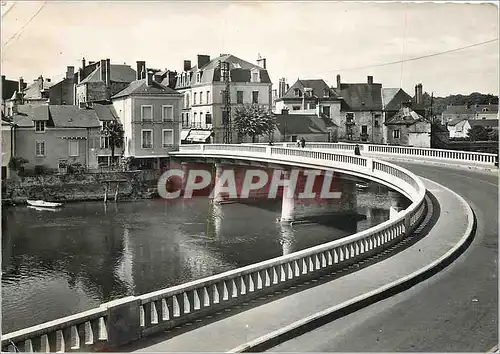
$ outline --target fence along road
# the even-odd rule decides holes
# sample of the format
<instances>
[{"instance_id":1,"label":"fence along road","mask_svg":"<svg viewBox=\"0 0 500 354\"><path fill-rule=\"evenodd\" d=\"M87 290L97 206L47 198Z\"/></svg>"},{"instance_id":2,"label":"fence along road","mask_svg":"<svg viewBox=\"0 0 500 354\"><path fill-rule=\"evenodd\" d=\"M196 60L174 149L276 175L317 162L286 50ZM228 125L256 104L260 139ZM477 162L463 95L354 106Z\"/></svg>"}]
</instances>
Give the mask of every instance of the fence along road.
<instances>
[{"instance_id":1,"label":"fence along road","mask_svg":"<svg viewBox=\"0 0 500 354\"><path fill-rule=\"evenodd\" d=\"M295 282L317 277L327 271L341 268L389 248L417 227L424 216L425 205L424 201L426 190L422 182L416 175L398 166L369 158L336 153L291 149L282 147L231 145L193 145L180 149L174 156L225 157L273 162L285 165L332 170L339 170L383 183L406 195L413 203L394 218L374 227L344 238L287 255L169 288L138 296L132 296L106 303L94 309L7 334L2 337L2 350L31 352L36 351L94 351L110 349L193 320L291 285Z\"/></svg>"}]
</instances>

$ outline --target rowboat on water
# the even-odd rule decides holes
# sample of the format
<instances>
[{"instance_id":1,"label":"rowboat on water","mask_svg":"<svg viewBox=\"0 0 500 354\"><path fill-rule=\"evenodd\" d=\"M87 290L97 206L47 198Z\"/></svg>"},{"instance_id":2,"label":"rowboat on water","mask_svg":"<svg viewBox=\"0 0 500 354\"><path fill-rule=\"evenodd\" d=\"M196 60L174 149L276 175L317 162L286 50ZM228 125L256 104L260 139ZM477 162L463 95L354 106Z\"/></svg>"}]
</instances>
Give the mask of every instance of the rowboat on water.
<instances>
[{"instance_id":1,"label":"rowboat on water","mask_svg":"<svg viewBox=\"0 0 500 354\"><path fill-rule=\"evenodd\" d=\"M368 188L369 186L365 184L361 184L357 183L356 186L357 188L363 190Z\"/></svg>"},{"instance_id":2,"label":"rowboat on water","mask_svg":"<svg viewBox=\"0 0 500 354\"><path fill-rule=\"evenodd\" d=\"M54 208L61 207L63 203L48 202L41 200L27 200L27 203L32 206L36 207L47 208Z\"/></svg>"},{"instance_id":3,"label":"rowboat on water","mask_svg":"<svg viewBox=\"0 0 500 354\"><path fill-rule=\"evenodd\" d=\"M62 210L63 209L57 208L53 208L41 207L37 207L29 205L27 207L34 210L39 211L43 211L58 212Z\"/></svg>"}]
</instances>

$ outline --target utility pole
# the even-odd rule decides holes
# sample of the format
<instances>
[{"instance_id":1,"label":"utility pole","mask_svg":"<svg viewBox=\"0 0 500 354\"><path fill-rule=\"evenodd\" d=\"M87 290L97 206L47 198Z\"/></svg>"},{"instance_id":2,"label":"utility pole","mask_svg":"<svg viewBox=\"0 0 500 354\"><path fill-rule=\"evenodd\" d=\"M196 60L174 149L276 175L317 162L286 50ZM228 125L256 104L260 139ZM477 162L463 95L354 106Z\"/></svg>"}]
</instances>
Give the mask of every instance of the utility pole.
<instances>
[{"instance_id":1,"label":"utility pole","mask_svg":"<svg viewBox=\"0 0 500 354\"><path fill-rule=\"evenodd\" d=\"M431 94L431 103L430 112L431 118L431 122L434 123L433 108L433 91Z\"/></svg>"},{"instance_id":2,"label":"utility pole","mask_svg":"<svg viewBox=\"0 0 500 354\"><path fill-rule=\"evenodd\" d=\"M222 92L223 96L222 120L223 130L223 144L232 144L231 114L231 109L230 86L230 66L229 62L223 62L219 61L219 66L221 70L221 78L225 85L225 90Z\"/></svg>"}]
</instances>

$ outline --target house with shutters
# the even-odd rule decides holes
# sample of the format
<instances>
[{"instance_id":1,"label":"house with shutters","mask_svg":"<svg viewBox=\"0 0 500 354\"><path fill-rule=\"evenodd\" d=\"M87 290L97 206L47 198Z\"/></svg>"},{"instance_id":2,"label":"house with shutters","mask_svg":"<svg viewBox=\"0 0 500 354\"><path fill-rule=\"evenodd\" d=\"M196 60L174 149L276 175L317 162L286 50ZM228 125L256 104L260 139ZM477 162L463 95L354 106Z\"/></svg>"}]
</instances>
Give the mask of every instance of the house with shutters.
<instances>
[{"instance_id":1,"label":"house with shutters","mask_svg":"<svg viewBox=\"0 0 500 354\"><path fill-rule=\"evenodd\" d=\"M184 70L177 75L175 89L185 97L181 115L182 127L182 143L222 143L224 134L223 118L225 102L223 94L226 88L221 70L226 64L229 71L231 109L246 104L258 104L271 109L272 101L272 84L266 66L266 59L261 58L257 60L257 64L253 64L230 54L222 54L212 60L209 55L198 55L196 65L192 67L190 59L184 61ZM233 132L232 141L237 142L237 133Z\"/></svg>"},{"instance_id":2,"label":"house with shutters","mask_svg":"<svg viewBox=\"0 0 500 354\"><path fill-rule=\"evenodd\" d=\"M387 130L387 144L430 148L431 144L431 122L412 109L411 102L403 103L403 107L395 114L390 117L384 124Z\"/></svg>"},{"instance_id":3,"label":"house with shutters","mask_svg":"<svg viewBox=\"0 0 500 354\"><path fill-rule=\"evenodd\" d=\"M123 156L127 158L132 157L144 168L152 168L156 169L166 165L168 158L168 153L178 149L181 138L181 109L183 101L183 95L173 89L154 80L154 72L150 70L146 71L145 62L137 62L142 66L137 71L139 76L124 89L110 98L124 130L124 147Z\"/></svg>"}]
</instances>

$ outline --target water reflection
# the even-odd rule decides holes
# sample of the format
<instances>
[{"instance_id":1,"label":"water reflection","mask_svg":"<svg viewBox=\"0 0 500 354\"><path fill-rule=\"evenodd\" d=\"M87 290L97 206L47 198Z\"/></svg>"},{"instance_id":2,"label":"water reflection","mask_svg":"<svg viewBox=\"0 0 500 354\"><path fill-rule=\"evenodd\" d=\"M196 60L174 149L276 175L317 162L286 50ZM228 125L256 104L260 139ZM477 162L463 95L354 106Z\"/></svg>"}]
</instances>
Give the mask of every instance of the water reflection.
<instances>
[{"instance_id":1,"label":"water reflection","mask_svg":"<svg viewBox=\"0 0 500 354\"><path fill-rule=\"evenodd\" d=\"M391 202L387 191L375 192L368 191L356 195L356 211L366 217L353 214L323 215L307 224L285 225L275 222L281 213L281 201L267 200L249 204L215 204L207 198L199 197L174 203L157 200L128 203L112 203L92 202L67 205L57 213L39 211L20 206L4 209L2 217L2 291L3 331L8 332L86 310L107 301L129 295L146 293L286 254L346 236L388 219L390 205L405 207L395 196L396 203Z\"/></svg>"}]
</instances>

